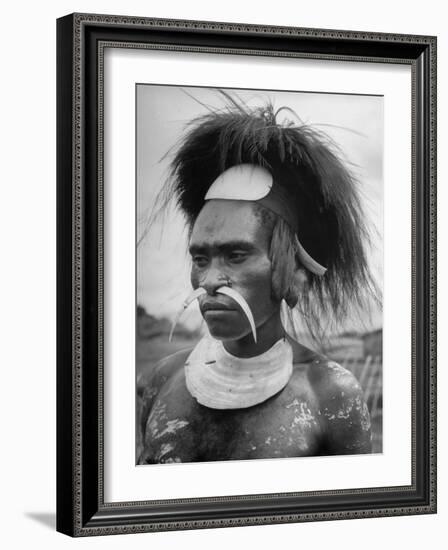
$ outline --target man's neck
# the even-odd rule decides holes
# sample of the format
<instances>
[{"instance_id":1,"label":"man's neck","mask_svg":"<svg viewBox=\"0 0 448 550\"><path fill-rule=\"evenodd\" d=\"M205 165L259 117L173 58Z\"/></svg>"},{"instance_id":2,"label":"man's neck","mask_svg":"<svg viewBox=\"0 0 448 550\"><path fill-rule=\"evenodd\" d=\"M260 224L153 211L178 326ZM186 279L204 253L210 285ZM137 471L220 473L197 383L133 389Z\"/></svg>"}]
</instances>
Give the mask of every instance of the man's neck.
<instances>
[{"instance_id":1,"label":"man's neck","mask_svg":"<svg viewBox=\"0 0 448 550\"><path fill-rule=\"evenodd\" d=\"M244 358L252 357L260 355L268 350L280 339L285 335L285 333L280 316L280 310L274 314L264 323L257 327L257 342L255 342L251 333L238 340L226 341L223 342L224 347L227 352L237 357Z\"/></svg>"}]
</instances>

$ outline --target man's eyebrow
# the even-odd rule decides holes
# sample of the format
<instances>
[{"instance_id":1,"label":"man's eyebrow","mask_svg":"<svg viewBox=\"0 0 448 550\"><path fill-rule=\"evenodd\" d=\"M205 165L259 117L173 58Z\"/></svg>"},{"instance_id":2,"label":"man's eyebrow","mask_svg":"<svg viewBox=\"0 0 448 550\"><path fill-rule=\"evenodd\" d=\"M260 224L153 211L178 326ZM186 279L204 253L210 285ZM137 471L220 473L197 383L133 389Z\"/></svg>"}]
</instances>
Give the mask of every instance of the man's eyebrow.
<instances>
[{"instance_id":1,"label":"man's eyebrow","mask_svg":"<svg viewBox=\"0 0 448 550\"><path fill-rule=\"evenodd\" d=\"M205 243L192 243L189 248L190 255L191 254L202 252L212 249L217 249L222 252L226 252L237 249L239 250L250 251L256 249L253 243L248 241L240 240L236 240L234 241L219 242Z\"/></svg>"}]
</instances>

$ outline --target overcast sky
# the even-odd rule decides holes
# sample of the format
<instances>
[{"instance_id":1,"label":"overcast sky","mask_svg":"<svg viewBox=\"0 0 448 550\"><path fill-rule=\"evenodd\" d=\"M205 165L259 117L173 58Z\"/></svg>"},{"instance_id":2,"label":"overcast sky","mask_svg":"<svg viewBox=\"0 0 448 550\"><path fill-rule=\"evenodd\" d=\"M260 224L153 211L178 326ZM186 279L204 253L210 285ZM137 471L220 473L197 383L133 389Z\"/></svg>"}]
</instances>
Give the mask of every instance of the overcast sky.
<instances>
[{"instance_id":1,"label":"overcast sky","mask_svg":"<svg viewBox=\"0 0 448 550\"><path fill-rule=\"evenodd\" d=\"M339 146L361 186L363 206L367 214L373 245L369 256L372 269L381 289L382 286L383 260L382 240L383 234L383 97L301 92L285 92L236 90L237 94L250 106L258 106L272 100L275 108L287 106L293 109L304 123L315 125L329 135ZM212 108L223 108L224 102L222 97L215 89L148 85L137 85L137 237L143 236L157 194L165 183L172 150L185 130L185 126L190 120L208 112L199 102L206 104ZM172 318L191 289L189 278L190 263L186 248L186 233L182 216L173 209L154 224L137 247L137 303L144 306L149 314ZM185 322L192 327L202 322L199 312L193 308L186 316ZM375 308L371 325L376 328L382 325L380 311ZM354 321L348 321L346 328L358 328ZM284 118L292 116L285 111Z\"/></svg>"}]
</instances>

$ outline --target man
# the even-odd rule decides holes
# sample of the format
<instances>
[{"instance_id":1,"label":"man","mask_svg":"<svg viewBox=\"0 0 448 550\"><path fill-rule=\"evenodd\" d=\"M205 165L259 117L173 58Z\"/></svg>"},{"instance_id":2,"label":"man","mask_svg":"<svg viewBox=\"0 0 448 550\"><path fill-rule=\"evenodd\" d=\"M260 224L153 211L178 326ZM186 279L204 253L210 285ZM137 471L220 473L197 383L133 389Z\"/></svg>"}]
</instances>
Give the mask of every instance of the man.
<instances>
[{"instance_id":1,"label":"man","mask_svg":"<svg viewBox=\"0 0 448 550\"><path fill-rule=\"evenodd\" d=\"M193 349L181 351L159 362L150 375L143 393L141 424L144 445L139 464L367 453L371 451L370 418L360 385L350 372L297 342L286 332L281 315L282 306L299 312L313 337L320 338L331 320L337 322L343 319L352 304L359 305L370 280L363 243L366 236L355 182L323 136L305 125L279 124L272 105L254 111L234 102L233 107L203 117L188 131L173 160L171 184L165 189L168 197L175 197L190 227L191 281L194 293L184 302L184 308L197 299L209 332Z\"/></svg>"}]
</instances>

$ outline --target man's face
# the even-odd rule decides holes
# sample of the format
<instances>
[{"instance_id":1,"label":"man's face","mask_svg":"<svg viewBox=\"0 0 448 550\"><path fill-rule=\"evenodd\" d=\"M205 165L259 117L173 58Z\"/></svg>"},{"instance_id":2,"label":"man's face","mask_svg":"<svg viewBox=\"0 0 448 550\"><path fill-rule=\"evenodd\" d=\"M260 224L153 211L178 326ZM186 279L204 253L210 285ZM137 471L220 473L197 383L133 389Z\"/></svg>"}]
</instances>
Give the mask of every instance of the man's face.
<instances>
[{"instance_id":1,"label":"man's face","mask_svg":"<svg viewBox=\"0 0 448 550\"><path fill-rule=\"evenodd\" d=\"M271 263L269 258L270 224L263 224L255 203L246 201L218 200L214 199L206 202L193 227L190 244L190 251L192 259L191 281L194 289L202 286L208 293L199 299L200 309L212 336L220 340L239 340L252 332L246 317L236 302L227 296L215 293L217 289L225 285L228 278L231 283L231 288L241 294L250 307L257 327L264 323L279 310L280 303L272 297L271 286Z\"/></svg>"}]
</instances>

